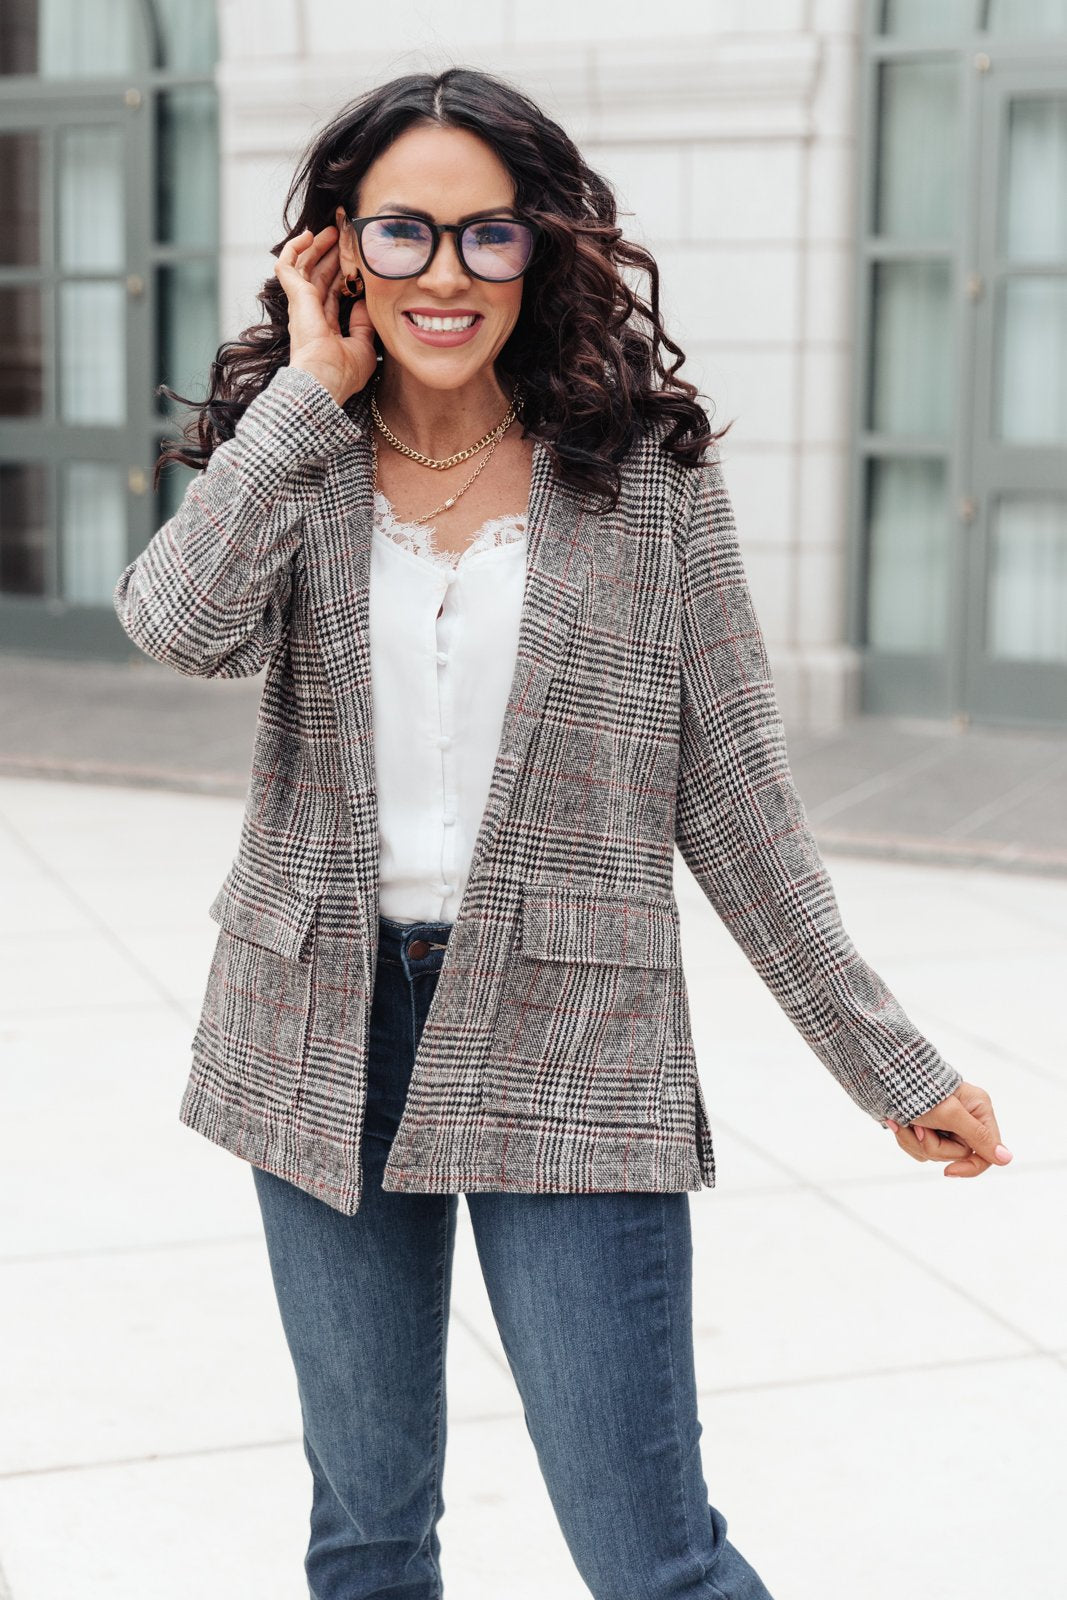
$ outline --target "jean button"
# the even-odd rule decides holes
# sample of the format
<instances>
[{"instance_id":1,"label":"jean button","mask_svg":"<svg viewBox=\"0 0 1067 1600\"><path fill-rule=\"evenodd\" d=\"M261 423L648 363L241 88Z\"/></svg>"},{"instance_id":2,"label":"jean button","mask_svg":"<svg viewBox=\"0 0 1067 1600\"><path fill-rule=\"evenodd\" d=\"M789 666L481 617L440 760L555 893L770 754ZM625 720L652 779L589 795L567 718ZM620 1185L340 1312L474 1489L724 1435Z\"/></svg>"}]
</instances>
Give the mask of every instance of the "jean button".
<instances>
[{"instance_id":1,"label":"jean button","mask_svg":"<svg viewBox=\"0 0 1067 1600\"><path fill-rule=\"evenodd\" d=\"M421 938L413 941L408 947L408 955L412 958L416 960L422 959L429 953L430 947L429 943Z\"/></svg>"}]
</instances>

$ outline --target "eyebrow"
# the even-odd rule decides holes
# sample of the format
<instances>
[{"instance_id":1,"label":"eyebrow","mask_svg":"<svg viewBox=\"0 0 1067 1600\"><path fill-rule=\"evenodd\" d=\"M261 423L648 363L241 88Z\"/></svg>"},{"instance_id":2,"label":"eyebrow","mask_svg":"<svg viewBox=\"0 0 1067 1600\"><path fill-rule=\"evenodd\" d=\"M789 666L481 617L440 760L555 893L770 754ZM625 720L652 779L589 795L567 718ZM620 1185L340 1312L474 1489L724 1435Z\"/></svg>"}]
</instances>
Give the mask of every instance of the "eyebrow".
<instances>
[{"instance_id":1,"label":"eyebrow","mask_svg":"<svg viewBox=\"0 0 1067 1600\"><path fill-rule=\"evenodd\" d=\"M386 201L379 206L376 215L402 214L416 217L431 222L437 221L431 213L396 202ZM458 225L464 225L468 222L507 213L517 216L516 208L512 205L508 204L496 207L486 208L457 218Z\"/></svg>"}]
</instances>

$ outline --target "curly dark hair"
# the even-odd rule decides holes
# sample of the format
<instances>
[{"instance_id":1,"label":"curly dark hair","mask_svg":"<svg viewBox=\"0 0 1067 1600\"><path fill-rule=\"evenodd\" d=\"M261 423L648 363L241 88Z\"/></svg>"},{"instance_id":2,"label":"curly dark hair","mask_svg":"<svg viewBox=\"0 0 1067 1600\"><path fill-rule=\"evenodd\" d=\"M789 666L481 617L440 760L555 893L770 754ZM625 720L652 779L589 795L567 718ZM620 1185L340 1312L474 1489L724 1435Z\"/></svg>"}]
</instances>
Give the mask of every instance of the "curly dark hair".
<instances>
[{"instance_id":1,"label":"curly dark hair","mask_svg":"<svg viewBox=\"0 0 1067 1600\"><path fill-rule=\"evenodd\" d=\"M712 432L695 385L676 375L686 356L665 331L659 308L659 270L649 251L623 238L612 188L583 158L568 134L517 87L481 70L453 66L442 72L405 74L365 93L345 107L309 144L290 186L283 213L287 237L271 248L275 256L306 227L316 233L333 221L337 205L352 211L362 178L376 158L408 128L429 123L469 130L489 143L514 180L516 208L544 230L525 280L518 321L498 357L499 370L520 384L522 435L544 440L555 468L572 485L618 504L621 463L641 433L656 429L663 451L685 465L698 466L706 447L729 431ZM184 427L180 442L163 445L153 483L169 460L202 469L217 446L233 436L238 418L279 368L289 364L288 301L280 281L272 274L257 297L267 318L218 348L210 370L210 390L204 402L191 401L161 384L157 392L197 412ZM648 274L647 299L626 280L626 271ZM350 303L341 298L341 331L346 334Z\"/></svg>"}]
</instances>

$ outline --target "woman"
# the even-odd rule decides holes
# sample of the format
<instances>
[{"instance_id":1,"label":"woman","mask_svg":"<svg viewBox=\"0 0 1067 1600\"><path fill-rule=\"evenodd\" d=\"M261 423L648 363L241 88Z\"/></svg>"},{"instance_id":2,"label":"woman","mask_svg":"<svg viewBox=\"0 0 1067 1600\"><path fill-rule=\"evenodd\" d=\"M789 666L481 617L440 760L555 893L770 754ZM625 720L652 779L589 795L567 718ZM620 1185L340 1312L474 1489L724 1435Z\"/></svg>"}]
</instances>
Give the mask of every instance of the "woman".
<instances>
[{"instance_id":1,"label":"woman","mask_svg":"<svg viewBox=\"0 0 1067 1600\"><path fill-rule=\"evenodd\" d=\"M183 672L226 677L267 670L239 854L211 909L220 924L181 1120L251 1163L281 1314L297 1376L314 1491L306 1571L315 1600L438 1595L450 1275L459 1193L465 1193L487 1289L550 1495L579 1572L597 1599L766 1597L770 1591L729 1539L702 1477L693 1354L688 1192L715 1183L710 1131L695 1068L672 882L674 844L782 1006L843 1086L913 1156L973 1176L1001 1157L990 1103L924 1040L849 940L789 773L777 707L712 435L660 320L655 262L620 236L612 195L559 127L511 86L474 70L405 76L365 94L318 137L293 183L301 209L262 296L269 321L222 351L187 461L207 468L115 589L119 617L140 647ZM647 301L624 278L634 267L649 274Z\"/></svg>"}]
</instances>

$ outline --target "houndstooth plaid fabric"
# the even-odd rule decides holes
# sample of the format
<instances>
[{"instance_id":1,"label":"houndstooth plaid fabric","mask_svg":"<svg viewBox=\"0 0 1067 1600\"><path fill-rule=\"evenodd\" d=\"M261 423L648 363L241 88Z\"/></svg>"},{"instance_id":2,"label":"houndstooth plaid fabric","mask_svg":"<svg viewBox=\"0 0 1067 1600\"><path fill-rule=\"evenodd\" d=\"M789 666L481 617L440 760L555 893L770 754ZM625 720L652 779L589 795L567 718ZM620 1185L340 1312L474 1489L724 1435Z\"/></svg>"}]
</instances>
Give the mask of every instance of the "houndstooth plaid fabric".
<instances>
[{"instance_id":1,"label":"houndstooth plaid fabric","mask_svg":"<svg viewBox=\"0 0 1067 1600\"><path fill-rule=\"evenodd\" d=\"M908 1123L956 1090L962 1078L917 1029L849 938L790 772L780 714L717 453L693 470L668 460L653 433L627 458L619 508L603 514L553 472L546 446L535 441L529 508L527 574L516 663L490 792L384 1179L386 1190L409 1192L691 1190L716 1183L712 1137L695 1059L673 881L675 844L728 930L815 1054L868 1115ZM219 927L179 1116L194 1131L351 1215L359 1209L368 1022L378 951L377 827L367 630L372 513L371 440L365 392L339 406L310 373L280 369L113 590L122 627L142 651L182 673L222 679L265 672L247 801L234 861L209 910Z\"/></svg>"}]
</instances>

